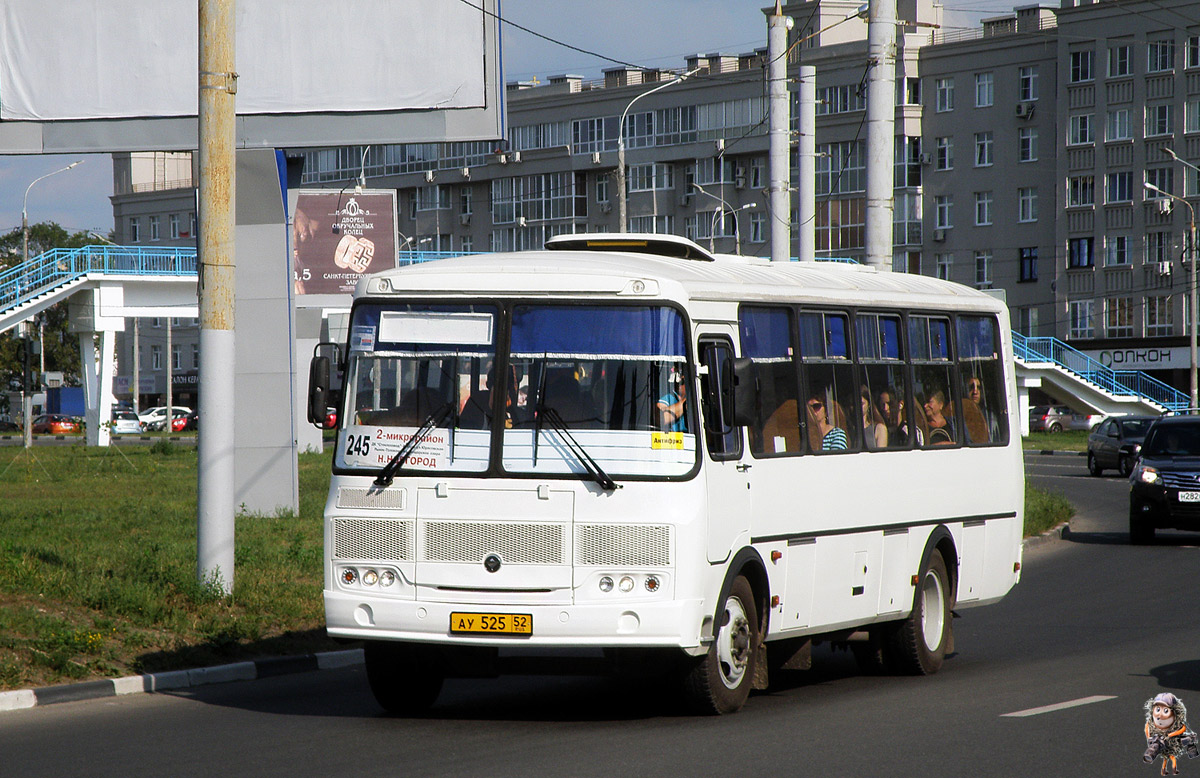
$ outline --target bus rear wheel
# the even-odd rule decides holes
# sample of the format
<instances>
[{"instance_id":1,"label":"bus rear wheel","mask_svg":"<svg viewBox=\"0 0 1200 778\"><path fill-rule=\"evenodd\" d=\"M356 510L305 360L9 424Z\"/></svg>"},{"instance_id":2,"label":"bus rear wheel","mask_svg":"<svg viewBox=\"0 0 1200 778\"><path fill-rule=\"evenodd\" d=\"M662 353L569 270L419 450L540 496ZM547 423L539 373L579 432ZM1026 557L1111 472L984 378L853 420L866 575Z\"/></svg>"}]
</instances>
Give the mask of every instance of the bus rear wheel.
<instances>
[{"instance_id":1,"label":"bus rear wheel","mask_svg":"<svg viewBox=\"0 0 1200 778\"><path fill-rule=\"evenodd\" d=\"M941 552L934 550L931 555L928 564L919 576L911 614L891 632L888 657L899 672L916 675L931 675L941 668L951 640L951 609L952 595L949 575Z\"/></svg>"},{"instance_id":2,"label":"bus rear wheel","mask_svg":"<svg viewBox=\"0 0 1200 778\"><path fill-rule=\"evenodd\" d=\"M684 695L697 711L708 714L727 714L739 710L746 702L753 683L760 639L759 620L752 588L745 577L739 575L733 582L722 608L722 623L706 655L690 664L684 676Z\"/></svg>"},{"instance_id":3,"label":"bus rear wheel","mask_svg":"<svg viewBox=\"0 0 1200 778\"><path fill-rule=\"evenodd\" d=\"M364 646L365 667L370 688L378 704L390 714L400 716L412 716L422 714L431 707L440 693L445 675L440 654L435 647L404 643L377 641L367 641Z\"/></svg>"}]
</instances>

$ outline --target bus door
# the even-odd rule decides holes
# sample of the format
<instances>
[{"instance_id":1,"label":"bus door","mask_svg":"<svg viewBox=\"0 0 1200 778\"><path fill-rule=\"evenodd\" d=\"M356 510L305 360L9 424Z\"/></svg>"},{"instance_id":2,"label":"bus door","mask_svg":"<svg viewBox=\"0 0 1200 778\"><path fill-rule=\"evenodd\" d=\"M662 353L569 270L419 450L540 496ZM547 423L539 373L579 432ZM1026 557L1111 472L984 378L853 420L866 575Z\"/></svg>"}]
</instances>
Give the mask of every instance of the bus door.
<instances>
[{"instance_id":1,"label":"bus door","mask_svg":"<svg viewBox=\"0 0 1200 778\"><path fill-rule=\"evenodd\" d=\"M743 459L745 452L740 428L732 423L732 373L734 353L731 327L709 327L699 338L699 356L701 367L700 417L705 439L704 468L707 490L707 554L710 562L727 562L736 547L749 542L750 518L752 514L751 465Z\"/></svg>"}]
</instances>

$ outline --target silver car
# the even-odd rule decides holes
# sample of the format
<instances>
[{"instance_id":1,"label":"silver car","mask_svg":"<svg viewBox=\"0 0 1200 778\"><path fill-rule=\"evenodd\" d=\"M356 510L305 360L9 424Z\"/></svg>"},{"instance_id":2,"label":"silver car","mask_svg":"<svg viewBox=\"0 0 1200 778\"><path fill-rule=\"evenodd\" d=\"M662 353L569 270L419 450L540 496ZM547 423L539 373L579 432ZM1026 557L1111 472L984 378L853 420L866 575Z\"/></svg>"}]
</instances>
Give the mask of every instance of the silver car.
<instances>
[{"instance_id":1,"label":"silver car","mask_svg":"<svg viewBox=\"0 0 1200 778\"><path fill-rule=\"evenodd\" d=\"M1034 432L1048 432L1055 433L1067 430L1076 430L1089 431L1105 417L1099 414L1093 415L1077 413L1069 407L1064 405L1041 405L1031 407L1029 413L1029 431Z\"/></svg>"},{"instance_id":2,"label":"silver car","mask_svg":"<svg viewBox=\"0 0 1200 778\"><path fill-rule=\"evenodd\" d=\"M131 411L114 411L112 418L112 427L111 429L114 434L139 434L143 431L141 422L137 414Z\"/></svg>"}]
</instances>

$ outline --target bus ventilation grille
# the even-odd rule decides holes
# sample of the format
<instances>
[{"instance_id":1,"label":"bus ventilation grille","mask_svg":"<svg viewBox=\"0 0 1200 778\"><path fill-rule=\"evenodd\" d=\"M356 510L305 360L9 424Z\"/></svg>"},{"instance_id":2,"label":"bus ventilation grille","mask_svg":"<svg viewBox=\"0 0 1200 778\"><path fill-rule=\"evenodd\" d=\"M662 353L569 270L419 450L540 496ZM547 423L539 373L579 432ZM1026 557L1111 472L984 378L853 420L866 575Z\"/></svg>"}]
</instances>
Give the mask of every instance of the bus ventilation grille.
<instances>
[{"instance_id":1,"label":"bus ventilation grille","mask_svg":"<svg viewBox=\"0 0 1200 778\"><path fill-rule=\"evenodd\" d=\"M644 525L576 525L575 564L586 566L611 566L656 567L669 566L671 562L671 530L670 526Z\"/></svg>"},{"instance_id":2,"label":"bus ventilation grille","mask_svg":"<svg viewBox=\"0 0 1200 778\"><path fill-rule=\"evenodd\" d=\"M424 521L422 525L422 546L420 561L437 562L480 562L490 554L498 554L506 564L564 564L567 557L564 547L567 528L563 524L549 523L444 521Z\"/></svg>"},{"instance_id":3,"label":"bus ventilation grille","mask_svg":"<svg viewBox=\"0 0 1200 778\"><path fill-rule=\"evenodd\" d=\"M367 561L410 561L413 557L413 521L354 519L336 519L333 524L333 538L334 558Z\"/></svg>"}]
</instances>

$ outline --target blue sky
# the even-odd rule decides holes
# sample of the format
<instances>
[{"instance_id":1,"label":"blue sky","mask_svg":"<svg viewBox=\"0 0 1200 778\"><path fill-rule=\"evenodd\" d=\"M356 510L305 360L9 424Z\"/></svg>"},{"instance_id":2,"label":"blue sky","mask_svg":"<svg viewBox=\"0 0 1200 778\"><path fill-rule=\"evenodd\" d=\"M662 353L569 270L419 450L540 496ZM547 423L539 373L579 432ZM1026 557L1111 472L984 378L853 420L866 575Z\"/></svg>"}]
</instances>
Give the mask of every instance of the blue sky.
<instances>
[{"instance_id":1,"label":"blue sky","mask_svg":"<svg viewBox=\"0 0 1200 778\"><path fill-rule=\"evenodd\" d=\"M737 54L765 46L766 22L761 9L771 4L765 0L611 0L599 4L542 0L501 0L502 14L511 21L555 39L618 60L653 67L680 67L688 54L717 52ZM84 164L38 183L29 193L28 212L30 223L52 220L73 231L94 229L106 234L111 228L112 165L109 155L35 156L0 156L0 232L20 226L22 198L31 181L80 158ZM613 62L562 47L506 26L503 53L506 80L528 80L569 72L598 78L602 69L615 66ZM972 26L981 17L1011 12L1011 7L994 0L964 0L947 4L946 25Z\"/></svg>"}]
</instances>

